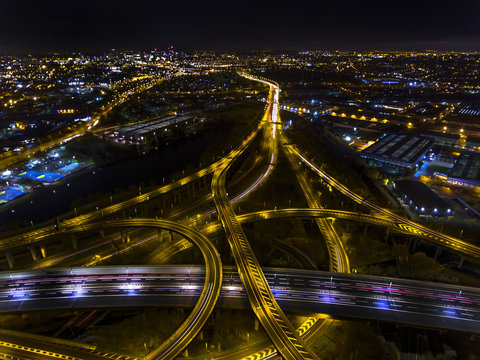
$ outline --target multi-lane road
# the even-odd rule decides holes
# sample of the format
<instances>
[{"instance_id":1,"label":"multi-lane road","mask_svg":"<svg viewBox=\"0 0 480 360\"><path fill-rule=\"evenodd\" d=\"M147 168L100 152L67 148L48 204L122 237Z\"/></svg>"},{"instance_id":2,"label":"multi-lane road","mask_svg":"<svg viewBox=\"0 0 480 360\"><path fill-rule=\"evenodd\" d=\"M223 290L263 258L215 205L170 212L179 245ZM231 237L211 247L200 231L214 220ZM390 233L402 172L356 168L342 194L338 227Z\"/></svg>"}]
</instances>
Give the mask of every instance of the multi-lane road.
<instances>
[{"instance_id":1,"label":"multi-lane road","mask_svg":"<svg viewBox=\"0 0 480 360\"><path fill-rule=\"evenodd\" d=\"M473 258L480 258L480 247L445 234L438 232L420 224L403 217L387 209L381 207L363 198L348 188L326 172L319 166L318 166L301 154L295 146L290 146L291 151L305 164L309 167L327 183L357 203L365 206L376 213L376 217L389 219L393 220L407 232L411 233L412 235L419 236L436 244L450 249L457 253Z\"/></svg>"},{"instance_id":2,"label":"multi-lane road","mask_svg":"<svg viewBox=\"0 0 480 360\"><path fill-rule=\"evenodd\" d=\"M277 356L275 348L284 359L316 358L304 341L305 331L317 322L309 320L297 330L281 310L332 314L336 316L383 320L416 325L480 333L479 321L480 294L478 289L355 275L282 269L265 269L261 268L240 224L244 222L275 218L298 217L317 217L319 226L327 242L333 271L349 272L349 260L329 218L339 218L376 224L417 236L467 256L480 257L479 247L434 231L369 202L354 193L301 154L297 148L282 140L283 148L293 166L311 209L289 209L265 211L237 216L232 204L250 193L266 180L271 173L277 159L278 142L282 137L278 111L279 85L269 80L242 74L247 78L270 86L269 98L265 113L258 127L225 157L208 167L173 183L95 212L75 217L61 222L60 233L68 234L82 231L124 227L150 227L165 228L182 235L200 248L205 260L205 267L179 267L157 268L142 267L54 270L0 274L0 311L23 311L46 308L138 306L172 306L177 305L194 307L192 313L170 338L145 359L166 359L176 357L198 333L208 318L216 303L220 306L246 307L249 303L275 347L269 347L252 358L270 358ZM165 220L143 219L95 222L115 213L171 191L212 173L212 198L234 256L239 277L232 268L223 273L220 258L214 246L206 236L188 226ZM33 339L26 335L23 345L21 334L2 335L1 349L9 349L7 353L29 353L30 357L75 359L126 358L119 355L90 350L89 356L83 347L46 339ZM267 163L265 171L236 197L229 199L225 185L227 170L243 154L259 133L262 133L262 150L255 163ZM298 164L299 159L333 187L352 199L374 211L372 215L335 210L322 209ZM0 243L0 250L32 244L59 232L52 226L4 240ZM170 252L161 255L167 257L191 245L184 240L180 247L172 247ZM220 227L213 224L202 231L207 234ZM66 350L58 352L64 345Z\"/></svg>"},{"instance_id":3,"label":"multi-lane road","mask_svg":"<svg viewBox=\"0 0 480 360\"><path fill-rule=\"evenodd\" d=\"M425 327L455 330L480 334L480 289L420 281L351 274L335 273L321 271L278 268L264 268L263 272L276 300L286 311L299 312L326 313L342 317L388 321ZM30 310L72 308L91 308L176 306L193 307L204 291L203 286L207 275L204 266L165 265L161 266L116 266L88 268L47 269L39 271L22 271L0 274L0 312L18 312ZM218 306L232 308L244 308L249 306L246 292L235 268L225 267L223 271L223 283L218 301Z\"/></svg>"},{"instance_id":4,"label":"multi-lane road","mask_svg":"<svg viewBox=\"0 0 480 360\"><path fill-rule=\"evenodd\" d=\"M227 172L232 164L246 149L248 144L243 144L237 152L215 171L212 182L212 193L219 218L222 223L240 275L252 308L272 342L281 355L287 360L300 359L315 359L316 355L309 350L276 301L267 282L257 259L236 216L235 212L226 192L225 181ZM271 157L267 160L272 164L276 156L276 123L278 111L278 86L270 83L269 102L264 120L270 117L270 121L260 123L258 128L263 128L263 132L272 135L263 139L270 143ZM272 165L270 165L265 176L268 174Z\"/></svg>"},{"instance_id":5,"label":"multi-lane road","mask_svg":"<svg viewBox=\"0 0 480 360\"><path fill-rule=\"evenodd\" d=\"M66 233L75 233L83 231L110 229L116 229L130 227L148 227L164 229L180 234L191 241L199 248L203 255L205 262L206 274L205 279L201 288L201 293L193 310L187 318L173 334L162 344L147 356L147 359L174 359L188 344L198 333L206 322L214 308L220 292L222 281L222 264L218 253L214 245L206 236L190 227L173 221L153 219L140 219L102 221L101 223L89 223L70 228ZM25 294L20 291L20 293L14 293L15 296ZM89 268L85 268L85 271L94 271Z\"/></svg>"},{"instance_id":6,"label":"multi-lane road","mask_svg":"<svg viewBox=\"0 0 480 360\"><path fill-rule=\"evenodd\" d=\"M349 259L343 244L334 227L331 220L321 217L316 217L315 221L326 243L329 254L330 262L330 270L336 272L350 272ZM296 174L298 181L307 201L308 205L311 209L317 209L322 208L320 202L314 194L314 191L309 183L296 159L291 152L289 147L283 145L282 147L290 163ZM282 144L285 144L285 139L282 134Z\"/></svg>"}]
</instances>

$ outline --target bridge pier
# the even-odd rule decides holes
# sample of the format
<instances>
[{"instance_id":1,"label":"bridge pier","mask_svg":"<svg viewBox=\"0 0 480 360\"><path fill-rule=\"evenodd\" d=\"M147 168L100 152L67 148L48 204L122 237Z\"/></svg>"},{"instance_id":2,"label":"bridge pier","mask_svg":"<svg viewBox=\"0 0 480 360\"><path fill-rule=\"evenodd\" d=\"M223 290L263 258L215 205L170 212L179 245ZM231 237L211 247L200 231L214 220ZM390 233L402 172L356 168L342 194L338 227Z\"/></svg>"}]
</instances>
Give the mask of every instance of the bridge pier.
<instances>
[{"instance_id":1,"label":"bridge pier","mask_svg":"<svg viewBox=\"0 0 480 360\"><path fill-rule=\"evenodd\" d=\"M406 244L408 249L410 249L412 241L412 238L410 237L407 238L407 242Z\"/></svg>"},{"instance_id":2,"label":"bridge pier","mask_svg":"<svg viewBox=\"0 0 480 360\"><path fill-rule=\"evenodd\" d=\"M462 256L459 261L458 265L457 266L458 270L459 268L460 270L463 265L465 258L466 257Z\"/></svg>"},{"instance_id":3,"label":"bridge pier","mask_svg":"<svg viewBox=\"0 0 480 360\"><path fill-rule=\"evenodd\" d=\"M166 206L165 197L164 195L161 195L161 199L162 211L162 215L164 214L166 210Z\"/></svg>"},{"instance_id":4,"label":"bridge pier","mask_svg":"<svg viewBox=\"0 0 480 360\"><path fill-rule=\"evenodd\" d=\"M30 245L26 247L29 249L29 250L32 257L33 262L34 261L37 261L38 259L37 253L36 253L34 245Z\"/></svg>"},{"instance_id":5,"label":"bridge pier","mask_svg":"<svg viewBox=\"0 0 480 360\"><path fill-rule=\"evenodd\" d=\"M365 236L369 228L369 224L366 224L364 228L363 235L364 236Z\"/></svg>"},{"instance_id":6,"label":"bridge pier","mask_svg":"<svg viewBox=\"0 0 480 360\"><path fill-rule=\"evenodd\" d=\"M45 244L43 243L39 243L40 253L43 259L45 259L47 255L46 248Z\"/></svg>"},{"instance_id":7,"label":"bridge pier","mask_svg":"<svg viewBox=\"0 0 480 360\"><path fill-rule=\"evenodd\" d=\"M420 241L418 240L420 239L415 238L412 243L412 246L411 250L413 253L416 249Z\"/></svg>"},{"instance_id":8,"label":"bridge pier","mask_svg":"<svg viewBox=\"0 0 480 360\"><path fill-rule=\"evenodd\" d=\"M437 260L437 258L441 255L442 251L442 248L438 247L436 247L435 256L434 254L434 259Z\"/></svg>"},{"instance_id":9,"label":"bridge pier","mask_svg":"<svg viewBox=\"0 0 480 360\"><path fill-rule=\"evenodd\" d=\"M78 244L75 234L72 234L71 237L72 246L75 251L78 247Z\"/></svg>"},{"instance_id":10,"label":"bridge pier","mask_svg":"<svg viewBox=\"0 0 480 360\"><path fill-rule=\"evenodd\" d=\"M127 243L131 241L130 236L128 230L126 230L121 233L122 243Z\"/></svg>"},{"instance_id":11,"label":"bridge pier","mask_svg":"<svg viewBox=\"0 0 480 360\"><path fill-rule=\"evenodd\" d=\"M8 250L4 252L5 256L6 259L10 269L14 267L15 263L15 260L13 254L12 255L11 251Z\"/></svg>"}]
</instances>

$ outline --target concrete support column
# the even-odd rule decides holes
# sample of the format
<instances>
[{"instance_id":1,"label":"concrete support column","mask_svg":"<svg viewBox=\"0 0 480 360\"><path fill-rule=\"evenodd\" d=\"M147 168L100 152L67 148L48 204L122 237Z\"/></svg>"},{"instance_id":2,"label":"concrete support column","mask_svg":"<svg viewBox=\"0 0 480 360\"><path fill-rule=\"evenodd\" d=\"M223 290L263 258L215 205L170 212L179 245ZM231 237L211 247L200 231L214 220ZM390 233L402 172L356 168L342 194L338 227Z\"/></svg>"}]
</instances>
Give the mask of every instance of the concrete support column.
<instances>
[{"instance_id":1,"label":"concrete support column","mask_svg":"<svg viewBox=\"0 0 480 360\"><path fill-rule=\"evenodd\" d=\"M407 242L407 248L410 249L412 241L412 238L410 237L408 237Z\"/></svg>"},{"instance_id":2,"label":"concrete support column","mask_svg":"<svg viewBox=\"0 0 480 360\"><path fill-rule=\"evenodd\" d=\"M463 265L465 258L462 256L459 261L458 265L457 266L458 270L459 268L460 270Z\"/></svg>"},{"instance_id":3,"label":"concrete support column","mask_svg":"<svg viewBox=\"0 0 480 360\"><path fill-rule=\"evenodd\" d=\"M413 241L412 250L413 251L415 251L420 241L418 240L420 239L416 239Z\"/></svg>"},{"instance_id":4,"label":"concrete support column","mask_svg":"<svg viewBox=\"0 0 480 360\"><path fill-rule=\"evenodd\" d=\"M45 244L41 243L39 245L41 255L43 259L45 259L47 255L46 248Z\"/></svg>"},{"instance_id":5,"label":"concrete support column","mask_svg":"<svg viewBox=\"0 0 480 360\"><path fill-rule=\"evenodd\" d=\"M71 236L71 240L74 251L75 250L78 248L78 244L75 234L72 234Z\"/></svg>"},{"instance_id":6,"label":"concrete support column","mask_svg":"<svg viewBox=\"0 0 480 360\"><path fill-rule=\"evenodd\" d=\"M29 249L29 250L31 254L33 262L34 261L38 260L38 258L37 254L35 250L35 247L32 245L30 245L26 247Z\"/></svg>"},{"instance_id":7,"label":"concrete support column","mask_svg":"<svg viewBox=\"0 0 480 360\"><path fill-rule=\"evenodd\" d=\"M14 267L15 263L15 260L13 254L12 255L11 251L8 250L4 252L5 256L6 259L10 269Z\"/></svg>"},{"instance_id":8,"label":"concrete support column","mask_svg":"<svg viewBox=\"0 0 480 360\"><path fill-rule=\"evenodd\" d=\"M366 224L364 228L363 235L365 236L368 230L369 226L369 224Z\"/></svg>"},{"instance_id":9,"label":"concrete support column","mask_svg":"<svg viewBox=\"0 0 480 360\"><path fill-rule=\"evenodd\" d=\"M437 257L440 256L442 252L442 248L440 247L436 247L435 256L434 254L434 259L435 259L439 258Z\"/></svg>"},{"instance_id":10,"label":"concrete support column","mask_svg":"<svg viewBox=\"0 0 480 360\"><path fill-rule=\"evenodd\" d=\"M165 197L163 194L161 197L161 201L162 209L163 213L161 214L165 213L166 209L166 206Z\"/></svg>"}]
</instances>

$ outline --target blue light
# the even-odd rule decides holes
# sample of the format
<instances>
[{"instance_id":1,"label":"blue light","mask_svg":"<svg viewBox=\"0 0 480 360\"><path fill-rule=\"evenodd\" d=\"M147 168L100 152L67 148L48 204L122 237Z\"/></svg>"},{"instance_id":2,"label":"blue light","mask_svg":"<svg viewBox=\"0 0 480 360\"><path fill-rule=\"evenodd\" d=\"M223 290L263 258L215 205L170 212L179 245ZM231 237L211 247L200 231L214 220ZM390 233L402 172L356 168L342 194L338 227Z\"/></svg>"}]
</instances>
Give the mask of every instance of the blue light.
<instances>
[{"instance_id":1,"label":"blue light","mask_svg":"<svg viewBox=\"0 0 480 360\"><path fill-rule=\"evenodd\" d=\"M321 299L322 302L327 303L335 303L335 298L330 295L330 293L324 293L326 294L322 294Z\"/></svg>"},{"instance_id":2,"label":"blue light","mask_svg":"<svg viewBox=\"0 0 480 360\"><path fill-rule=\"evenodd\" d=\"M83 288L79 286L80 287L76 287L73 293L74 296L80 296L84 293L84 289Z\"/></svg>"},{"instance_id":3,"label":"blue light","mask_svg":"<svg viewBox=\"0 0 480 360\"><path fill-rule=\"evenodd\" d=\"M385 299L378 299L375 303L376 306L381 309L390 309L388 301Z\"/></svg>"},{"instance_id":4,"label":"blue light","mask_svg":"<svg viewBox=\"0 0 480 360\"><path fill-rule=\"evenodd\" d=\"M443 312L445 317L457 317L457 314L455 309L453 308L445 308Z\"/></svg>"},{"instance_id":5,"label":"blue light","mask_svg":"<svg viewBox=\"0 0 480 360\"><path fill-rule=\"evenodd\" d=\"M12 293L12 297L16 299L22 299L28 297L28 292L23 290L14 290Z\"/></svg>"}]
</instances>

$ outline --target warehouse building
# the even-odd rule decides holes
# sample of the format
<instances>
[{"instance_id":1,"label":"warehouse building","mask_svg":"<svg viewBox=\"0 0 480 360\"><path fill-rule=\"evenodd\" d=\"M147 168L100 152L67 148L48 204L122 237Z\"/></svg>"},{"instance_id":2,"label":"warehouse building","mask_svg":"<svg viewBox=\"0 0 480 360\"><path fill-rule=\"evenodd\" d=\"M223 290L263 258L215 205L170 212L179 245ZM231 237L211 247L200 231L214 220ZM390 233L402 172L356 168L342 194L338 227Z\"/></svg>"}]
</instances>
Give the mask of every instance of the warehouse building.
<instances>
[{"instance_id":1,"label":"warehouse building","mask_svg":"<svg viewBox=\"0 0 480 360\"><path fill-rule=\"evenodd\" d=\"M427 186L421 182L410 180L398 180L394 182L394 188L398 196L402 203L420 216L446 216L453 215L453 211L446 202L442 199Z\"/></svg>"},{"instance_id":2,"label":"warehouse building","mask_svg":"<svg viewBox=\"0 0 480 360\"><path fill-rule=\"evenodd\" d=\"M115 141L127 144L141 144L145 142L150 138L152 138L160 134L160 131L166 131L169 126L180 124L187 126L197 121L193 116L178 116L174 115L150 121L136 124L119 129L109 135L114 138Z\"/></svg>"},{"instance_id":3,"label":"warehouse building","mask_svg":"<svg viewBox=\"0 0 480 360\"><path fill-rule=\"evenodd\" d=\"M480 190L480 154L475 152L467 151L463 151L460 155L453 166L448 174L446 181L450 184L456 186L460 186L476 190Z\"/></svg>"},{"instance_id":4,"label":"warehouse building","mask_svg":"<svg viewBox=\"0 0 480 360\"><path fill-rule=\"evenodd\" d=\"M418 136L413 136L402 134L390 134L383 137L373 144L365 149L361 153L361 157L377 165L384 166L392 168L410 170L418 167L420 163L431 149L435 141Z\"/></svg>"}]
</instances>

